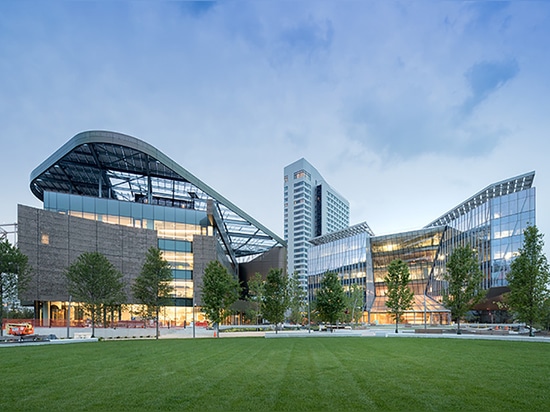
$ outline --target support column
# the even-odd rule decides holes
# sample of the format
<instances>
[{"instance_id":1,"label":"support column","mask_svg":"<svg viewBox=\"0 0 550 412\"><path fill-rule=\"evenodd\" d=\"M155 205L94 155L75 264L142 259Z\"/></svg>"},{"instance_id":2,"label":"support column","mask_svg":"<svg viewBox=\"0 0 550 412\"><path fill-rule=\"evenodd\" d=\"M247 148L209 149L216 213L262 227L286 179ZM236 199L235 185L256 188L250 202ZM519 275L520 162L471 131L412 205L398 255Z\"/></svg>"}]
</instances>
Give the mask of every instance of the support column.
<instances>
[{"instance_id":1,"label":"support column","mask_svg":"<svg viewBox=\"0 0 550 412\"><path fill-rule=\"evenodd\" d=\"M43 301L42 304L42 315L41 313L42 325L44 327L49 327L50 325L50 308L51 306L49 301Z\"/></svg>"}]
</instances>

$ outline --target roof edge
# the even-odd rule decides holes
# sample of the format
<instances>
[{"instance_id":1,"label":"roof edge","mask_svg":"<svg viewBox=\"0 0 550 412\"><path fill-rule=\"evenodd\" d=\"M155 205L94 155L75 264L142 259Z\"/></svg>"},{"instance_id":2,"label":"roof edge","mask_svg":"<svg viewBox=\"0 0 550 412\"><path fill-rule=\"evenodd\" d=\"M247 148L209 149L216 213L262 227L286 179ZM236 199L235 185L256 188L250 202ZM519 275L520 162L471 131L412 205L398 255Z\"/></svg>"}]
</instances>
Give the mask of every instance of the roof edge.
<instances>
[{"instance_id":1,"label":"roof edge","mask_svg":"<svg viewBox=\"0 0 550 412\"><path fill-rule=\"evenodd\" d=\"M33 183L37 178L65 156L78 147L85 144L98 143L116 144L125 146L145 153L156 159L183 177L241 217L247 220L262 231L270 236L280 244L286 247L286 242L281 238L208 185L199 179L155 147L146 142L132 136L117 132L98 130L90 130L81 132L77 134L57 150L31 172L30 177L30 186L32 193L42 201L33 189Z\"/></svg>"}]
</instances>

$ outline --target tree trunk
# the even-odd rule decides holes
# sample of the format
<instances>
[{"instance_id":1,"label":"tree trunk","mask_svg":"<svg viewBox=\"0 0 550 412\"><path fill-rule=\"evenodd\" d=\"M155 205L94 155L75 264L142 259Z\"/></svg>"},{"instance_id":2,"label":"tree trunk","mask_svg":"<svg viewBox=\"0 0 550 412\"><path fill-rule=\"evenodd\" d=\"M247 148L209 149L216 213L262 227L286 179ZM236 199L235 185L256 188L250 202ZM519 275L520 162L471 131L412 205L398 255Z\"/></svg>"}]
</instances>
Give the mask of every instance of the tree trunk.
<instances>
[{"instance_id":1,"label":"tree trunk","mask_svg":"<svg viewBox=\"0 0 550 412\"><path fill-rule=\"evenodd\" d=\"M461 335L460 322L460 317L458 317L457 320L457 335Z\"/></svg>"},{"instance_id":2,"label":"tree trunk","mask_svg":"<svg viewBox=\"0 0 550 412\"><path fill-rule=\"evenodd\" d=\"M395 333L398 333L398 324L399 318L400 317L396 316L396 326Z\"/></svg>"},{"instance_id":3,"label":"tree trunk","mask_svg":"<svg viewBox=\"0 0 550 412\"><path fill-rule=\"evenodd\" d=\"M159 337L159 310L157 307L156 312L156 338L158 341Z\"/></svg>"},{"instance_id":4,"label":"tree trunk","mask_svg":"<svg viewBox=\"0 0 550 412\"><path fill-rule=\"evenodd\" d=\"M92 309L92 332L91 337L94 338L95 336L95 318L96 318L95 314L96 310L95 305ZM51 318L50 321L51 323Z\"/></svg>"}]
</instances>

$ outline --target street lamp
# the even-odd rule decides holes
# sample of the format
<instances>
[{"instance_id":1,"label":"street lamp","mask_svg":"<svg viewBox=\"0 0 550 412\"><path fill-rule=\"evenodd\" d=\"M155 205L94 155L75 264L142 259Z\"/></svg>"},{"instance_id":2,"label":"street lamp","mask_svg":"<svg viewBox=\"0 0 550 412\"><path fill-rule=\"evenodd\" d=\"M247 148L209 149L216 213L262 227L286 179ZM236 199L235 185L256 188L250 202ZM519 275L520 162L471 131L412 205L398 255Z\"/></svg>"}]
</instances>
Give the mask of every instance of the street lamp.
<instances>
[{"instance_id":1,"label":"street lamp","mask_svg":"<svg viewBox=\"0 0 550 412\"><path fill-rule=\"evenodd\" d=\"M67 334L66 336L68 340L70 337L70 317L71 307L72 297L73 296L69 295L68 305L67 312Z\"/></svg>"},{"instance_id":2,"label":"street lamp","mask_svg":"<svg viewBox=\"0 0 550 412\"><path fill-rule=\"evenodd\" d=\"M195 315L195 307L196 305L194 301L194 295L193 297L192 315L193 327L193 338L195 338L195 322L196 324Z\"/></svg>"}]
</instances>

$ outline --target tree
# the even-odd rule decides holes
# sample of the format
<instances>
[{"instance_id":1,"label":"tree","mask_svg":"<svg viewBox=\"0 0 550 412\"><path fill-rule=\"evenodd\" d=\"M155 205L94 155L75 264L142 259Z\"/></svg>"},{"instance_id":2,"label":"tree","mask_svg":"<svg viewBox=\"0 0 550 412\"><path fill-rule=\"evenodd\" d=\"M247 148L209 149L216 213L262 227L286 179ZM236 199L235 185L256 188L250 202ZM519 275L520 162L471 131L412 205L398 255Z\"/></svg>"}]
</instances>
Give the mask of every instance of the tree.
<instances>
[{"instance_id":1,"label":"tree","mask_svg":"<svg viewBox=\"0 0 550 412\"><path fill-rule=\"evenodd\" d=\"M288 279L281 269L276 269L272 268L268 273L265 284L264 291L263 312L264 318L268 320L270 323L275 324L275 330L277 334L278 324L284 322L285 313L288 308L289 299L288 298Z\"/></svg>"},{"instance_id":2,"label":"tree","mask_svg":"<svg viewBox=\"0 0 550 412\"><path fill-rule=\"evenodd\" d=\"M17 247L11 245L8 240L0 241L0 336L4 335L3 334L4 304L4 299L11 301L17 299L18 294L27 287L29 280L30 268L28 264L28 257L22 253Z\"/></svg>"},{"instance_id":3,"label":"tree","mask_svg":"<svg viewBox=\"0 0 550 412\"><path fill-rule=\"evenodd\" d=\"M524 322L530 326L530 336L533 336L533 325L541 321L544 314L545 301L549 298L549 293L548 286L550 279L548 262L543 252L544 243L543 236L538 230L536 226L530 226L525 229L523 247L519 249L519 255L515 258L511 264L511 269L507 277L510 290L508 297L508 303L517 316L520 321Z\"/></svg>"},{"instance_id":4,"label":"tree","mask_svg":"<svg viewBox=\"0 0 550 412\"><path fill-rule=\"evenodd\" d=\"M386 284L387 288L386 294L387 298L386 305L389 309L388 312L394 317L396 325L395 333L398 333L398 327L399 321L404 313L412 308L412 305L414 297L414 292L409 288L410 276L408 265L404 261L397 259L392 261L388 267L388 272L384 280Z\"/></svg>"},{"instance_id":5,"label":"tree","mask_svg":"<svg viewBox=\"0 0 550 412\"><path fill-rule=\"evenodd\" d=\"M357 284L353 284L350 290L349 295L347 301L348 313L350 317L351 321L353 321L356 326L363 315L363 312L365 296L365 289Z\"/></svg>"},{"instance_id":6,"label":"tree","mask_svg":"<svg viewBox=\"0 0 550 412\"><path fill-rule=\"evenodd\" d=\"M291 323L298 324L302 324L303 318L304 307L304 303L306 298L306 294L304 290L301 285L298 272L294 272L294 273L289 279L288 285L289 303L290 312L289 319Z\"/></svg>"},{"instance_id":7,"label":"tree","mask_svg":"<svg viewBox=\"0 0 550 412\"><path fill-rule=\"evenodd\" d=\"M171 283L173 279L171 268L167 261L163 259L161 250L154 247L148 249L141 273L135 280L132 286L132 291L134 296L138 302L145 306L143 314L145 318L154 318L156 323L156 339L159 339L159 313L162 307L168 305L170 296L174 289Z\"/></svg>"},{"instance_id":8,"label":"tree","mask_svg":"<svg viewBox=\"0 0 550 412\"><path fill-rule=\"evenodd\" d=\"M248 292L247 299L250 304L249 308L247 311L247 316L257 324L261 323L262 313L262 304L264 296L264 288L265 282L260 274L256 273L254 277L248 281Z\"/></svg>"},{"instance_id":9,"label":"tree","mask_svg":"<svg viewBox=\"0 0 550 412\"><path fill-rule=\"evenodd\" d=\"M216 325L217 337L219 337L219 324L223 322L231 313L230 307L239 298L239 283L234 277L230 275L226 268L218 261L211 261L205 269L203 278L202 293L202 301L203 309L210 320Z\"/></svg>"},{"instance_id":10,"label":"tree","mask_svg":"<svg viewBox=\"0 0 550 412\"><path fill-rule=\"evenodd\" d=\"M337 274L333 272L327 272L323 277L321 284L316 297L316 308L319 317L322 321L327 322L331 325L335 324L340 318L345 308L346 303L346 299L343 288Z\"/></svg>"},{"instance_id":11,"label":"tree","mask_svg":"<svg viewBox=\"0 0 550 412\"><path fill-rule=\"evenodd\" d=\"M123 303L125 299L123 288L122 275L103 254L96 252L85 252L79 256L75 262L69 266L66 272L66 276L69 283L69 292L74 301L82 302L87 312L90 314L92 323L92 338L95 334L95 324L103 308L107 306L112 306Z\"/></svg>"},{"instance_id":12,"label":"tree","mask_svg":"<svg viewBox=\"0 0 550 412\"><path fill-rule=\"evenodd\" d=\"M483 278L483 274L480 268L476 251L471 247L467 245L457 247L450 256L447 263L447 270L443 277L448 284L443 297L443 303L451 312L451 317L457 321L457 334L461 334L460 323L461 318L476 304L484 297L485 292L480 289Z\"/></svg>"}]
</instances>

